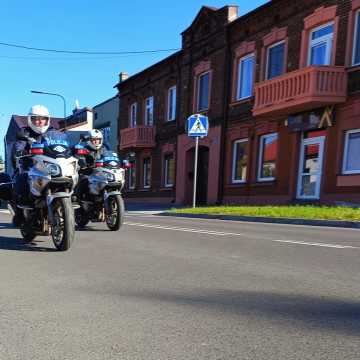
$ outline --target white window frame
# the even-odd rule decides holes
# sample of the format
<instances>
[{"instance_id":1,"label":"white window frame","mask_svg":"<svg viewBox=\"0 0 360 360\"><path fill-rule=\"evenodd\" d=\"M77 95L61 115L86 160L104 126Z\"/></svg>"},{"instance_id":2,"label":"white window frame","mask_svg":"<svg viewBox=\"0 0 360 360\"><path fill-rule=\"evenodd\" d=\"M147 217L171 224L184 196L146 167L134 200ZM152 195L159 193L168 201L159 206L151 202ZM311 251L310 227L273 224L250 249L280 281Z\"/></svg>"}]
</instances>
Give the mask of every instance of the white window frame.
<instances>
[{"instance_id":1,"label":"white window frame","mask_svg":"<svg viewBox=\"0 0 360 360\"><path fill-rule=\"evenodd\" d=\"M335 29L333 26L333 33L331 34L325 35L322 37L315 40L312 40L312 34L317 31L323 28L325 28L331 25L332 25L334 26L334 22L330 22L323 25L317 27L311 30L310 32L308 42L309 40L308 59L308 66L314 66L312 65L311 64L311 51L313 47L322 43L326 42L327 47L326 48L326 54L325 56L328 63L322 65L324 66L328 66L331 64L331 60L333 48L334 31Z\"/></svg>"},{"instance_id":2,"label":"white window frame","mask_svg":"<svg viewBox=\"0 0 360 360\"><path fill-rule=\"evenodd\" d=\"M143 158L143 188L147 189L151 187L151 157L145 157L147 158ZM145 160L149 160L149 164L150 164L149 168L150 174L150 183L147 185L145 185L147 172L145 172L146 167L145 166Z\"/></svg>"},{"instance_id":3,"label":"white window frame","mask_svg":"<svg viewBox=\"0 0 360 360\"><path fill-rule=\"evenodd\" d=\"M130 190L134 190L136 186L136 162L133 162L133 167L130 167L128 170L128 186ZM133 184L132 182L132 174L135 170L135 180Z\"/></svg>"},{"instance_id":4,"label":"white window frame","mask_svg":"<svg viewBox=\"0 0 360 360\"><path fill-rule=\"evenodd\" d=\"M267 47L266 52L266 64L265 79L268 80L269 80L268 72L269 70L269 58L270 50L275 47L279 45L284 44L284 52L283 67L283 71L281 75L285 73L285 62L286 64L285 57L285 45L286 45L284 40L282 40ZM280 76L279 74L278 76ZM273 79L272 77L271 79Z\"/></svg>"},{"instance_id":5,"label":"white window frame","mask_svg":"<svg viewBox=\"0 0 360 360\"><path fill-rule=\"evenodd\" d=\"M154 112L154 97L152 96L145 98L145 106L144 125L146 126L153 126ZM149 113L151 117L151 118L148 117ZM149 112L148 111L149 109Z\"/></svg>"},{"instance_id":6,"label":"white window frame","mask_svg":"<svg viewBox=\"0 0 360 360\"><path fill-rule=\"evenodd\" d=\"M264 140L275 135L278 142L279 136L277 132L273 132L275 133L271 133L264 135L260 136L260 143L258 161L258 166L257 177L257 181L262 182L273 181L277 178L273 177L267 177L265 178L261 177L262 167L263 160ZM276 155L275 163L275 167L276 169L277 157L277 153Z\"/></svg>"},{"instance_id":7,"label":"white window frame","mask_svg":"<svg viewBox=\"0 0 360 360\"><path fill-rule=\"evenodd\" d=\"M297 199L320 199L320 193L322 181L323 171L324 148L325 140L325 136L321 136L317 137L304 139L304 135L303 133L300 150L301 151L299 165L297 185ZM305 154L305 147L309 145L313 145L314 144L319 144L319 152L318 161L319 167L316 172L304 174L303 170L304 166ZM304 175L309 176L314 175L317 177L317 181L314 195L301 195L302 187L302 180Z\"/></svg>"},{"instance_id":8,"label":"white window frame","mask_svg":"<svg viewBox=\"0 0 360 360\"><path fill-rule=\"evenodd\" d=\"M174 183L169 183L168 180L168 165L169 159L165 158L171 155L172 156L172 160L175 161L174 156L174 154L166 154L164 157L164 164L165 162L164 171L164 186L168 188L170 188L174 186Z\"/></svg>"},{"instance_id":9,"label":"white window frame","mask_svg":"<svg viewBox=\"0 0 360 360\"><path fill-rule=\"evenodd\" d=\"M137 102L135 102L131 104L130 109L130 127L136 127L137 123ZM134 111L132 110L135 109Z\"/></svg>"},{"instance_id":10,"label":"white window frame","mask_svg":"<svg viewBox=\"0 0 360 360\"><path fill-rule=\"evenodd\" d=\"M346 170L346 164L348 159L349 141L350 134L356 133L360 133L360 129L354 129L346 131L345 138L344 150L343 159L342 173L345 175L352 174L360 174L360 169L358 170Z\"/></svg>"},{"instance_id":11,"label":"white window frame","mask_svg":"<svg viewBox=\"0 0 360 360\"><path fill-rule=\"evenodd\" d=\"M209 109L210 105L210 94L211 88L210 90L211 76L210 71L208 71L201 73L197 78L197 106L196 108L198 112L206 111ZM207 93L208 104L207 108L201 109L199 108L200 104L200 78L208 74L209 83L208 84L208 95Z\"/></svg>"},{"instance_id":12,"label":"white window frame","mask_svg":"<svg viewBox=\"0 0 360 360\"><path fill-rule=\"evenodd\" d=\"M234 141L233 145L232 158L232 183L235 184L242 184L247 182L247 173L245 179L246 180L239 180L235 178L236 162L236 150L237 144L242 143L248 143L248 138L243 138L245 139L241 139ZM248 169L248 164L247 166L247 171Z\"/></svg>"},{"instance_id":13,"label":"white window frame","mask_svg":"<svg viewBox=\"0 0 360 360\"><path fill-rule=\"evenodd\" d=\"M238 60L238 74L237 85L236 100L238 101L250 98L253 96L254 83L255 63L255 53L251 53L243 57ZM252 79L252 90L250 95L248 96L241 97L240 91L241 85L243 79L241 78L242 68L242 62L246 60L251 58L253 58L254 62L254 64L253 71L251 75Z\"/></svg>"},{"instance_id":14,"label":"white window frame","mask_svg":"<svg viewBox=\"0 0 360 360\"><path fill-rule=\"evenodd\" d=\"M177 93L177 89L176 85L171 87L168 90L167 112L167 121L174 121L176 118L176 107ZM171 93L173 93L173 95L171 98ZM172 114L171 112L170 110L172 110ZM171 100L172 98L172 102Z\"/></svg>"},{"instance_id":15,"label":"white window frame","mask_svg":"<svg viewBox=\"0 0 360 360\"><path fill-rule=\"evenodd\" d=\"M360 59L359 62L355 63L355 55L356 41L358 36L360 36L360 33L358 33L358 26L360 13L360 9L358 9L355 14L355 18L354 35L353 40L352 57L352 66L355 66L360 65Z\"/></svg>"}]
</instances>

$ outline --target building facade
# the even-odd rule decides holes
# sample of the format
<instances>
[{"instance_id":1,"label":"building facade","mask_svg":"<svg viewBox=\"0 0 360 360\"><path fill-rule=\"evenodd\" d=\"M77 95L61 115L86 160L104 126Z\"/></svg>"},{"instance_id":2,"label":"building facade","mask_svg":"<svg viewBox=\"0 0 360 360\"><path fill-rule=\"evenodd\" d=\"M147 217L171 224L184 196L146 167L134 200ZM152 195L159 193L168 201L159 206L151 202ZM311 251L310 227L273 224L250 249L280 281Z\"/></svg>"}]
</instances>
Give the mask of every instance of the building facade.
<instances>
[{"instance_id":1,"label":"building facade","mask_svg":"<svg viewBox=\"0 0 360 360\"><path fill-rule=\"evenodd\" d=\"M108 145L110 149L116 150L118 143L118 128L119 106L119 100L118 96L115 96L93 107L93 127L102 131L104 136L104 142Z\"/></svg>"},{"instance_id":2,"label":"building facade","mask_svg":"<svg viewBox=\"0 0 360 360\"><path fill-rule=\"evenodd\" d=\"M194 113L203 113L209 117L210 127L209 136L200 141L197 197L198 203L246 203L250 204L304 202L339 203L360 203L360 162L358 154L360 147L360 0L308 0L296 1L274 0L241 17L237 17L237 6L228 6L218 9L203 7L189 28L182 33L182 49L175 54L117 85L121 102L119 118L120 152L134 163L128 174L127 195L130 200L190 204L193 187L194 140L186 136L186 118Z\"/></svg>"}]
</instances>

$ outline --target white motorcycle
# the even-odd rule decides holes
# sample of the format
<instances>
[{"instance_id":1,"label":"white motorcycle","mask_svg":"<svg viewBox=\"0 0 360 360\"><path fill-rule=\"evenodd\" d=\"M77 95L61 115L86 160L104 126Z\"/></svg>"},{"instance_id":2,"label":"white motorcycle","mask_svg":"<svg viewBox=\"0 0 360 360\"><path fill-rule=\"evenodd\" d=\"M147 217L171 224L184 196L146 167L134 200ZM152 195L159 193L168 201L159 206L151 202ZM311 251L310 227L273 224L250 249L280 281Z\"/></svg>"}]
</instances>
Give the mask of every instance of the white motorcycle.
<instances>
[{"instance_id":1,"label":"white motorcycle","mask_svg":"<svg viewBox=\"0 0 360 360\"><path fill-rule=\"evenodd\" d=\"M45 143L32 143L29 155L21 156L17 158L18 177L25 173L30 190L32 202L31 206L24 206L20 205L15 201L11 201L9 208L13 214L22 212L22 220L19 225L21 234L26 242L31 242L38 235L51 235L56 249L60 251L65 251L69 249L75 235L74 211L71 197L74 189L78 181L78 160L72 156L70 148L66 140L61 138L51 139L47 138ZM16 207L17 211L13 208Z\"/></svg>"},{"instance_id":2,"label":"white motorcycle","mask_svg":"<svg viewBox=\"0 0 360 360\"><path fill-rule=\"evenodd\" d=\"M80 207L75 210L75 221L79 228L85 227L90 221L95 222L105 222L111 231L117 231L123 223L125 210L121 192L125 182L125 170L121 168L120 161L116 153L110 151L106 151L101 159L96 160L94 168L85 168L80 171L82 178L79 183L79 187L75 191ZM75 146L75 153L80 156L85 155L86 149L80 145Z\"/></svg>"}]
</instances>

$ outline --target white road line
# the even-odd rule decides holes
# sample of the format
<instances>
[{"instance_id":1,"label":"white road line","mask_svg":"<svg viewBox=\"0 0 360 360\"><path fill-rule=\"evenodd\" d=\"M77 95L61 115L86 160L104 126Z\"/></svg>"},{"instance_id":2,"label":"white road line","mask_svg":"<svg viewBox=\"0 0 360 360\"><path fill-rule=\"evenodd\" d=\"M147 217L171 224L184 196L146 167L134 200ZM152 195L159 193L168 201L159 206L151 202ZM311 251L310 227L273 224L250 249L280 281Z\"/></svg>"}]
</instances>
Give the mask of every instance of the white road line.
<instances>
[{"instance_id":1,"label":"white road line","mask_svg":"<svg viewBox=\"0 0 360 360\"><path fill-rule=\"evenodd\" d=\"M134 223L128 222L123 223L130 226L136 226L140 227L153 228L166 230L179 231L197 233L222 236L241 236L244 234L237 233L217 232L219 231L206 230L198 229L186 228L170 226L166 226L149 224Z\"/></svg>"},{"instance_id":2,"label":"white road line","mask_svg":"<svg viewBox=\"0 0 360 360\"><path fill-rule=\"evenodd\" d=\"M346 245L331 244L321 243L313 243L301 241L285 240L270 240L274 242L286 243L302 245L313 246L326 247L330 248L345 249L358 249L360 248L352 246Z\"/></svg>"},{"instance_id":3,"label":"white road line","mask_svg":"<svg viewBox=\"0 0 360 360\"><path fill-rule=\"evenodd\" d=\"M124 222L125 225L132 226L150 228L165 230L179 231L186 232L205 234L209 235L224 236L244 236L244 234L238 233L221 232L209 230L198 229L177 227L171 226L167 226L151 224L140 223L128 222ZM289 240L262 239L267 240L272 242L290 244L322 247L338 249L360 249L360 247L356 247L348 245L331 244L315 242L310 242Z\"/></svg>"}]
</instances>

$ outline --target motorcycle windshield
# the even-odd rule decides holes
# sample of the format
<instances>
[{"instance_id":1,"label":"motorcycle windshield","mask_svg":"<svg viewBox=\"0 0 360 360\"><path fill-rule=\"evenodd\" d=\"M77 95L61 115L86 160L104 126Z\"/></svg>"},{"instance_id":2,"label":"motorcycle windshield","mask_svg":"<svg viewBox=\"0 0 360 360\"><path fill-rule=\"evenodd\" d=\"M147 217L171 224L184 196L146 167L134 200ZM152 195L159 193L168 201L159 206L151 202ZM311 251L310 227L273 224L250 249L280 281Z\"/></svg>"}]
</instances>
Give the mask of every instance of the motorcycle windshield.
<instances>
[{"instance_id":1,"label":"motorcycle windshield","mask_svg":"<svg viewBox=\"0 0 360 360\"><path fill-rule=\"evenodd\" d=\"M104 162L104 167L113 168L119 168L121 163L117 153L111 151L107 151L103 154L102 158L103 164Z\"/></svg>"},{"instance_id":2,"label":"motorcycle windshield","mask_svg":"<svg viewBox=\"0 0 360 360\"><path fill-rule=\"evenodd\" d=\"M58 131L49 131L44 137L42 142L45 147L45 154L51 157L57 158L60 157L64 157L66 158L71 156L71 151L70 144L68 138L66 134Z\"/></svg>"}]
</instances>

